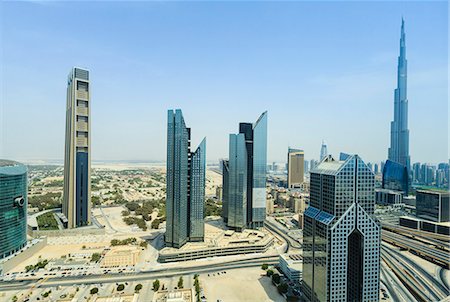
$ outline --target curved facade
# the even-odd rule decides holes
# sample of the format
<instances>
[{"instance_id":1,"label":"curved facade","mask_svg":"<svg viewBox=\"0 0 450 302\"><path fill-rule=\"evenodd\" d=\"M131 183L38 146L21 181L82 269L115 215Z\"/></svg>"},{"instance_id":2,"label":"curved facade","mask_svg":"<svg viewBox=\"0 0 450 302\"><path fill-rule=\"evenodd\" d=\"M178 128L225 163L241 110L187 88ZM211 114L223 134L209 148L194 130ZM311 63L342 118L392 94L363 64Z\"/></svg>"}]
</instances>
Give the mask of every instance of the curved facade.
<instances>
[{"instance_id":1,"label":"curved facade","mask_svg":"<svg viewBox=\"0 0 450 302\"><path fill-rule=\"evenodd\" d=\"M27 203L27 167L21 164L13 161L0 159L0 259L7 257L24 247L27 241L26 233Z\"/></svg>"}]
</instances>

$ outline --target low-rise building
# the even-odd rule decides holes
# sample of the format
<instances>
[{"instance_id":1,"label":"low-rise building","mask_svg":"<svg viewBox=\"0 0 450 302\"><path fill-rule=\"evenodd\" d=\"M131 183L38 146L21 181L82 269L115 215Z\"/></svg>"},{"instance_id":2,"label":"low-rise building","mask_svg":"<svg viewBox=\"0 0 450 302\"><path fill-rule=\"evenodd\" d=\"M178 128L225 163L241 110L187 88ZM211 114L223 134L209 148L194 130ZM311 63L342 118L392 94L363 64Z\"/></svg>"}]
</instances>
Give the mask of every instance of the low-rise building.
<instances>
[{"instance_id":1,"label":"low-rise building","mask_svg":"<svg viewBox=\"0 0 450 302\"><path fill-rule=\"evenodd\" d=\"M300 281L302 277L303 257L299 254L282 254L279 258L279 262L280 268L283 273L290 281L294 282L298 282Z\"/></svg>"},{"instance_id":2,"label":"low-rise building","mask_svg":"<svg viewBox=\"0 0 450 302\"><path fill-rule=\"evenodd\" d=\"M110 267L131 266L135 266L138 261L139 256L141 251L138 247L120 246L112 247L105 255L102 260L101 267Z\"/></svg>"}]
</instances>

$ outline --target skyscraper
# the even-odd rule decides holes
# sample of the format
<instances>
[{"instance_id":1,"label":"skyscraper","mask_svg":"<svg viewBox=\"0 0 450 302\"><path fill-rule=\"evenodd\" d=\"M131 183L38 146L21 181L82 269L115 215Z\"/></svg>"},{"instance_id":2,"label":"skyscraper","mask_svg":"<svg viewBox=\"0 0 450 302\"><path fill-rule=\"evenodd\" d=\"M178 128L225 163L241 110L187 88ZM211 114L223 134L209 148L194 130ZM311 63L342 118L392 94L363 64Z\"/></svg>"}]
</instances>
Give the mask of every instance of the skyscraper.
<instances>
[{"instance_id":1,"label":"skyscraper","mask_svg":"<svg viewBox=\"0 0 450 302\"><path fill-rule=\"evenodd\" d=\"M90 126L91 122L90 111L90 91L89 71L84 69L74 67L68 77L66 117L65 150L64 175L64 195L62 207L62 212L68 220L68 228L73 228L91 224L91 167Z\"/></svg>"},{"instance_id":2,"label":"skyscraper","mask_svg":"<svg viewBox=\"0 0 450 302\"><path fill-rule=\"evenodd\" d=\"M239 134L230 134L229 164L228 199L228 226L239 229L241 224L240 212L244 206L246 227L251 228L257 228L263 226L266 214L266 180L267 158L267 112L263 112L255 124L247 123L239 123ZM245 194L242 193L244 186L240 180L244 174L246 180L245 189ZM242 170L243 158L245 156L245 171ZM236 221L230 216L237 215ZM244 142L244 148L242 148L242 142ZM244 201L240 201L243 197Z\"/></svg>"},{"instance_id":3,"label":"skyscraper","mask_svg":"<svg viewBox=\"0 0 450 302\"><path fill-rule=\"evenodd\" d=\"M190 159L190 171L189 196L189 214L190 212L189 221L189 241L204 241L204 219L205 197L205 190L206 146L206 138L204 138L197 148L196 151L191 154Z\"/></svg>"},{"instance_id":4,"label":"skyscraper","mask_svg":"<svg viewBox=\"0 0 450 302\"><path fill-rule=\"evenodd\" d=\"M6 160L0 160L0 259L7 257L23 248L27 242L27 184L28 180L27 175L27 167L17 162ZM0 267L0 272L2 271Z\"/></svg>"},{"instance_id":5,"label":"skyscraper","mask_svg":"<svg viewBox=\"0 0 450 302\"><path fill-rule=\"evenodd\" d=\"M323 140L322 141L322 142L320 154L320 161L321 161L328 155L327 146Z\"/></svg>"},{"instance_id":6,"label":"skyscraper","mask_svg":"<svg viewBox=\"0 0 450 302\"><path fill-rule=\"evenodd\" d=\"M223 160L221 161L222 169L222 187L223 191L222 196L222 216L225 223L229 222L228 221L228 214L229 194L229 161L227 160Z\"/></svg>"},{"instance_id":7,"label":"skyscraper","mask_svg":"<svg viewBox=\"0 0 450 302\"><path fill-rule=\"evenodd\" d=\"M247 212L248 202L247 175L248 171L247 169L248 165L247 160L248 159L245 139L245 135L240 133L241 134L230 134L229 139L229 161L228 184L228 199L227 203L228 207L228 220L227 225L232 228L241 231L247 226Z\"/></svg>"},{"instance_id":8,"label":"skyscraper","mask_svg":"<svg viewBox=\"0 0 450 302\"><path fill-rule=\"evenodd\" d=\"M166 219L166 227L165 240L166 246L178 248L182 246L188 241L199 241L203 240L204 234L204 199L206 143L204 139L194 153L190 153L190 128L186 127L181 109L168 110L167 158Z\"/></svg>"},{"instance_id":9,"label":"skyscraper","mask_svg":"<svg viewBox=\"0 0 450 302\"><path fill-rule=\"evenodd\" d=\"M379 280L381 227L374 216L375 200L374 186L375 178L373 173L358 155L342 155L339 161L334 160L331 156L327 156L310 174L310 205L304 214L303 265L303 293L306 301L379 301Z\"/></svg>"},{"instance_id":10,"label":"skyscraper","mask_svg":"<svg viewBox=\"0 0 450 302\"><path fill-rule=\"evenodd\" d=\"M303 150L288 148L287 179L288 188L292 188L301 185L304 181L304 170L305 166L304 157L304 152Z\"/></svg>"},{"instance_id":11,"label":"skyscraper","mask_svg":"<svg viewBox=\"0 0 450 302\"><path fill-rule=\"evenodd\" d=\"M253 126L249 123L240 123L240 133L244 134L245 138L247 153L247 226L250 228L257 228L263 226L266 215L266 185L267 151L267 111L261 114L261 115Z\"/></svg>"},{"instance_id":12,"label":"skyscraper","mask_svg":"<svg viewBox=\"0 0 450 302\"><path fill-rule=\"evenodd\" d=\"M397 87L394 94L394 117L391 123L391 134L390 147L388 151L388 159L398 163L406 167L408 172L408 178L410 174L409 136L408 121L408 110L407 87L407 71L406 48L405 41L404 20L402 19L400 43L400 54L398 58L398 62Z\"/></svg>"}]
</instances>

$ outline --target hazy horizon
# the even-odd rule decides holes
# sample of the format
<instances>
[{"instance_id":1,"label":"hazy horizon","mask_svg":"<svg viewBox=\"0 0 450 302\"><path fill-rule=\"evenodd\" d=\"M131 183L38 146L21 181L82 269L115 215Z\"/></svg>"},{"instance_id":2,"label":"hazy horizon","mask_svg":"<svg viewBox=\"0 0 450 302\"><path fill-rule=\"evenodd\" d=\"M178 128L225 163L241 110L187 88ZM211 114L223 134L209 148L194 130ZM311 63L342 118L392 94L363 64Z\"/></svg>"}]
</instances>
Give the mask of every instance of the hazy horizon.
<instances>
[{"instance_id":1,"label":"hazy horizon","mask_svg":"<svg viewBox=\"0 0 450 302\"><path fill-rule=\"evenodd\" d=\"M318 159L322 140L326 141L330 153L337 157L342 152L359 154L366 162L386 161L393 113L401 19L405 18L408 71L409 124L411 162L436 163L448 161L448 4L443 2L134 2L1 2L2 88L0 107L0 158L19 160L63 160L67 74L74 65L89 69L91 82L92 150L93 161L141 161L164 162L166 155L167 109L181 108L187 125L192 129L192 148L196 147L203 137L207 138L207 163L228 157L228 133L237 133L239 122L255 122L263 111L268 110L268 162L286 162L288 146L305 150L305 159Z\"/></svg>"}]
</instances>

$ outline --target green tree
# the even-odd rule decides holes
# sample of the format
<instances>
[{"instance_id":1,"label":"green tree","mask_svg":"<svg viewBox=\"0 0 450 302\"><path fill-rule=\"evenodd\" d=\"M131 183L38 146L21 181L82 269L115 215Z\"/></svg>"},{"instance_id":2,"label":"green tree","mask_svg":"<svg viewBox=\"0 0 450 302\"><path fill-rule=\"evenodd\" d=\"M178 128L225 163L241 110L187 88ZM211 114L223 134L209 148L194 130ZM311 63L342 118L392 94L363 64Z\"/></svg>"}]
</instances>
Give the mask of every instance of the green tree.
<instances>
[{"instance_id":1,"label":"green tree","mask_svg":"<svg viewBox=\"0 0 450 302\"><path fill-rule=\"evenodd\" d=\"M160 221L157 217L157 219L154 219L151 224L152 229L158 229L159 227Z\"/></svg>"},{"instance_id":2,"label":"green tree","mask_svg":"<svg viewBox=\"0 0 450 302\"><path fill-rule=\"evenodd\" d=\"M121 212L122 216L129 216L130 215L130 211L128 210L124 210Z\"/></svg>"},{"instance_id":3,"label":"green tree","mask_svg":"<svg viewBox=\"0 0 450 302\"><path fill-rule=\"evenodd\" d=\"M92 295L97 294L99 290L98 289L96 286L94 289L93 287L90 291L91 296Z\"/></svg>"},{"instance_id":4,"label":"green tree","mask_svg":"<svg viewBox=\"0 0 450 302\"><path fill-rule=\"evenodd\" d=\"M15 302L19 301L18 300L17 296L16 295L12 297L12 301Z\"/></svg>"},{"instance_id":5,"label":"green tree","mask_svg":"<svg viewBox=\"0 0 450 302\"><path fill-rule=\"evenodd\" d=\"M267 270L269 266L267 266L269 265L265 263L261 265L263 266L261 267L263 270Z\"/></svg>"},{"instance_id":6,"label":"green tree","mask_svg":"<svg viewBox=\"0 0 450 302\"><path fill-rule=\"evenodd\" d=\"M181 275L178 281L178 282L177 286L178 284L178 288L182 289L183 287L183 278Z\"/></svg>"},{"instance_id":7,"label":"green tree","mask_svg":"<svg viewBox=\"0 0 450 302\"><path fill-rule=\"evenodd\" d=\"M278 285L277 288L280 293L284 294L288 292L288 285L286 283L282 283Z\"/></svg>"},{"instance_id":8,"label":"green tree","mask_svg":"<svg viewBox=\"0 0 450 302\"><path fill-rule=\"evenodd\" d=\"M153 283L153 291L155 291L155 292L159 290L160 284L160 282L157 278Z\"/></svg>"},{"instance_id":9,"label":"green tree","mask_svg":"<svg viewBox=\"0 0 450 302\"><path fill-rule=\"evenodd\" d=\"M270 277L274 274L273 270L268 269L266 273L267 276Z\"/></svg>"},{"instance_id":10,"label":"green tree","mask_svg":"<svg viewBox=\"0 0 450 302\"><path fill-rule=\"evenodd\" d=\"M274 273L272 276L272 279L274 283L279 284L281 279L279 274L278 273Z\"/></svg>"},{"instance_id":11,"label":"green tree","mask_svg":"<svg viewBox=\"0 0 450 302\"><path fill-rule=\"evenodd\" d=\"M117 291L123 291L125 287L125 285L123 284L119 284L117 287Z\"/></svg>"},{"instance_id":12,"label":"green tree","mask_svg":"<svg viewBox=\"0 0 450 302\"><path fill-rule=\"evenodd\" d=\"M141 246L139 247L147 248L148 246L148 242L146 241L142 241L139 245Z\"/></svg>"},{"instance_id":13,"label":"green tree","mask_svg":"<svg viewBox=\"0 0 450 302\"><path fill-rule=\"evenodd\" d=\"M91 257L91 260L89 261L94 262L98 262L100 260L101 256L101 254L99 253L93 253Z\"/></svg>"},{"instance_id":14,"label":"green tree","mask_svg":"<svg viewBox=\"0 0 450 302\"><path fill-rule=\"evenodd\" d=\"M135 287L135 292L137 292L138 293L142 288L143 287L142 284L137 284Z\"/></svg>"}]
</instances>

